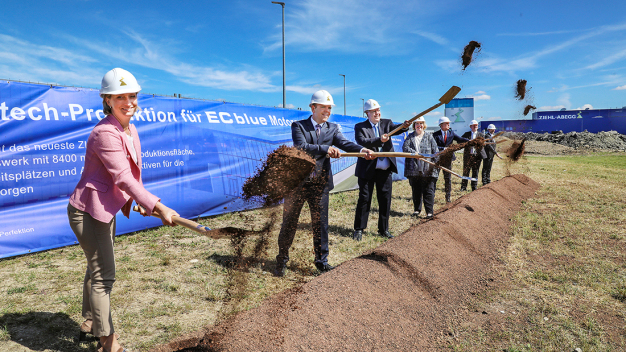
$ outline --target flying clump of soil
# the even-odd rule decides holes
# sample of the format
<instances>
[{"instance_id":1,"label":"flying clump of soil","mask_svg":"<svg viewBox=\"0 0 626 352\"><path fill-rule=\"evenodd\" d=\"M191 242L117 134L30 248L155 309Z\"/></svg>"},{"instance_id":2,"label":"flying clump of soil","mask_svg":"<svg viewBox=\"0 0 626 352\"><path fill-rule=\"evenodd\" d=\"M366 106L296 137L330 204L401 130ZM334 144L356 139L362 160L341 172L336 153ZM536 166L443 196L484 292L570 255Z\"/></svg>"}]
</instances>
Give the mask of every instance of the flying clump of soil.
<instances>
[{"instance_id":1,"label":"flying clump of soil","mask_svg":"<svg viewBox=\"0 0 626 352\"><path fill-rule=\"evenodd\" d=\"M524 110L523 114L524 116L528 115L528 114L531 110L535 110L536 108L535 106L531 105L527 105Z\"/></svg>"},{"instance_id":2,"label":"flying clump of soil","mask_svg":"<svg viewBox=\"0 0 626 352\"><path fill-rule=\"evenodd\" d=\"M476 41L470 41L464 48L464 49L462 56L461 55L463 70L465 70L470 64L473 60L473 57L474 53L479 53L481 49L481 44Z\"/></svg>"},{"instance_id":3,"label":"flying clump of soil","mask_svg":"<svg viewBox=\"0 0 626 352\"><path fill-rule=\"evenodd\" d=\"M467 142L459 144L452 144L448 147L442 151L438 153L438 161L435 163L439 166L447 167L445 166L450 164L453 156L456 151L463 149L467 147L474 147L478 151L484 148L485 143L485 139L482 137L478 137Z\"/></svg>"},{"instance_id":4,"label":"flying clump of soil","mask_svg":"<svg viewBox=\"0 0 626 352\"><path fill-rule=\"evenodd\" d=\"M263 206L268 206L276 204L298 186L306 177L310 175L315 165L315 160L307 153L295 147L290 147L283 145L270 153L255 175L245 181L243 187L242 198L249 201L259 198Z\"/></svg>"},{"instance_id":5,"label":"flying clump of soil","mask_svg":"<svg viewBox=\"0 0 626 352\"><path fill-rule=\"evenodd\" d=\"M523 100L525 98L527 91L526 87L527 83L528 82L524 79L520 79L516 82L515 93L515 98L519 100Z\"/></svg>"}]
</instances>

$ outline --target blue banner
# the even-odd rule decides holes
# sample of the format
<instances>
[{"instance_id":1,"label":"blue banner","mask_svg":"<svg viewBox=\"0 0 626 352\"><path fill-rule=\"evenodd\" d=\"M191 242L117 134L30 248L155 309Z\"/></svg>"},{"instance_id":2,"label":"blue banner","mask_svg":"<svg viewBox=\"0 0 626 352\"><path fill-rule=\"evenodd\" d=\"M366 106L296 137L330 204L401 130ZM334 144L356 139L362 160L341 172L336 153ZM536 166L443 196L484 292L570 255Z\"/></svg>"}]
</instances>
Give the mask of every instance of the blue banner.
<instances>
[{"instance_id":1,"label":"blue banner","mask_svg":"<svg viewBox=\"0 0 626 352\"><path fill-rule=\"evenodd\" d=\"M142 109L130 120L138 129L142 147L142 179L147 189L185 218L214 215L246 209L254 206L239 199L243 182L255 173L267 154L283 144L292 145L290 123L308 117L311 112L212 101L196 100L139 94L139 105ZM86 142L92 129L104 116L99 92L94 89L64 87L0 81L0 94L0 258L18 255L78 243L68 224L66 209L69 197L80 178L84 162ZM333 159L332 168L340 190L353 188L355 158ZM118 212L117 235L161 225L160 220L133 213L129 221ZM359 117L332 115L330 121L338 123L347 138L354 140L354 125L364 119ZM400 151L405 135L392 137L396 150ZM404 160L399 160L399 173L393 179L402 179Z\"/></svg>"}]
</instances>

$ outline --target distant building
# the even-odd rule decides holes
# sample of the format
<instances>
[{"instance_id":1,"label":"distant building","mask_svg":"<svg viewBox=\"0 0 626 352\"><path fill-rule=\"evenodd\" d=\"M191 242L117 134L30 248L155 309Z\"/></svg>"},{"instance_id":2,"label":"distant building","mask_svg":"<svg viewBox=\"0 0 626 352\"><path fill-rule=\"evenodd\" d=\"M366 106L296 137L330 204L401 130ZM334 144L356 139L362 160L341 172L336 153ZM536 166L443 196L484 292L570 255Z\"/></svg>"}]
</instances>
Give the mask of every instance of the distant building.
<instances>
[{"instance_id":1,"label":"distant building","mask_svg":"<svg viewBox=\"0 0 626 352\"><path fill-rule=\"evenodd\" d=\"M552 111L540 111L532 114L532 119L518 120L479 121L479 130L485 130L489 124L494 124L498 131L548 133L555 131L562 131L563 133L588 131L594 133L605 131L616 131L622 134L626 134L626 107L619 109L568 110Z\"/></svg>"}]
</instances>

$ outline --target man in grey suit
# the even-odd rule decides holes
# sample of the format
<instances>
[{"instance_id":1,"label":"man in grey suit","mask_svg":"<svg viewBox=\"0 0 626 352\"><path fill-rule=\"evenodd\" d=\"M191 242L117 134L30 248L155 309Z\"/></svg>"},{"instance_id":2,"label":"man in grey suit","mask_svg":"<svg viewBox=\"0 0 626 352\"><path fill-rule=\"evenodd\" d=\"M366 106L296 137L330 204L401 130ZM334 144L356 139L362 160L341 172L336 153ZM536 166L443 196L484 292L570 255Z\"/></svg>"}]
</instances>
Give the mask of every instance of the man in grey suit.
<instances>
[{"instance_id":1,"label":"man in grey suit","mask_svg":"<svg viewBox=\"0 0 626 352\"><path fill-rule=\"evenodd\" d=\"M313 93L310 104L312 114L309 118L292 123L291 127L293 143L295 147L302 149L315 159L316 165L313 173L285 198L284 204L283 221L278 239L279 252L276 258L275 276L283 276L286 265L289 259L289 250L292 244L297 228L300 213L305 201L309 204L313 234L315 265L320 272L326 272L334 268L329 264L327 259L329 251L328 242L328 210L329 192L334 186L331 169L331 163L328 157L339 158L341 153L338 148L350 152L358 152L367 153L367 159L374 159L372 151L346 139L341 132L338 125L328 121L334 103L331 95L325 89Z\"/></svg>"}]
</instances>

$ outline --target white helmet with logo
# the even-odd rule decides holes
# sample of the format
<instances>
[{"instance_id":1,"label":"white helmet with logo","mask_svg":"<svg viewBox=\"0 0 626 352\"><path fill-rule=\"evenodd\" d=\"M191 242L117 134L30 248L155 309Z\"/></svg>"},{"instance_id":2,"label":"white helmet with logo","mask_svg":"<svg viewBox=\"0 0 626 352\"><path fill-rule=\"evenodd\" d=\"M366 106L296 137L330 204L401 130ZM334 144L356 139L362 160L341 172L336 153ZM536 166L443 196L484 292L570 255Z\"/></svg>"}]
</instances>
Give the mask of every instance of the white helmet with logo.
<instances>
[{"instance_id":1,"label":"white helmet with logo","mask_svg":"<svg viewBox=\"0 0 626 352\"><path fill-rule=\"evenodd\" d=\"M441 125L443 123L447 123L445 122L449 123L450 121L449 117L443 116L438 120L438 125Z\"/></svg>"},{"instance_id":2,"label":"white helmet with logo","mask_svg":"<svg viewBox=\"0 0 626 352\"><path fill-rule=\"evenodd\" d=\"M366 112L370 110L374 110L375 109L380 108L380 106L377 101L373 99L370 99L366 101L364 105L364 112Z\"/></svg>"},{"instance_id":3,"label":"white helmet with logo","mask_svg":"<svg viewBox=\"0 0 626 352\"><path fill-rule=\"evenodd\" d=\"M313 104L317 104L335 106L333 99L329 92L325 90L319 90L312 95L311 100L309 106Z\"/></svg>"},{"instance_id":4,"label":"white helmet with logo","mask_svg":"<svg viewBox=\"0 0 626 352\"><path fill-rule=\"evenodd\" d=\"M136 79L130 72L120 68L114 68L106 73L103 78L101 84L100 95L102 98L104 94L115 95L130 93L136 93L142 90Z\"/></svg>"},{"instance_id":5,"label":"white helmet with logo","mask_svg":"<svg viewBox=\"0 0 626 352\"><path fill-rule=\"evenodd\" d=\"M478 125L478 122L475 120L471 120L470 125L470 126L474 125Z\"/></svg>"},{"instance_id":6,"label":"white helmet with logo","mask_svg":"<svg viewBox=\"0 0 626 352\"><path fill-rule=\"evenodd\" d=\"M493 124L489 124L487 128L488 130L492 129L495 130L496 128L497 127Z\"/></svg>"}]
</instances>

